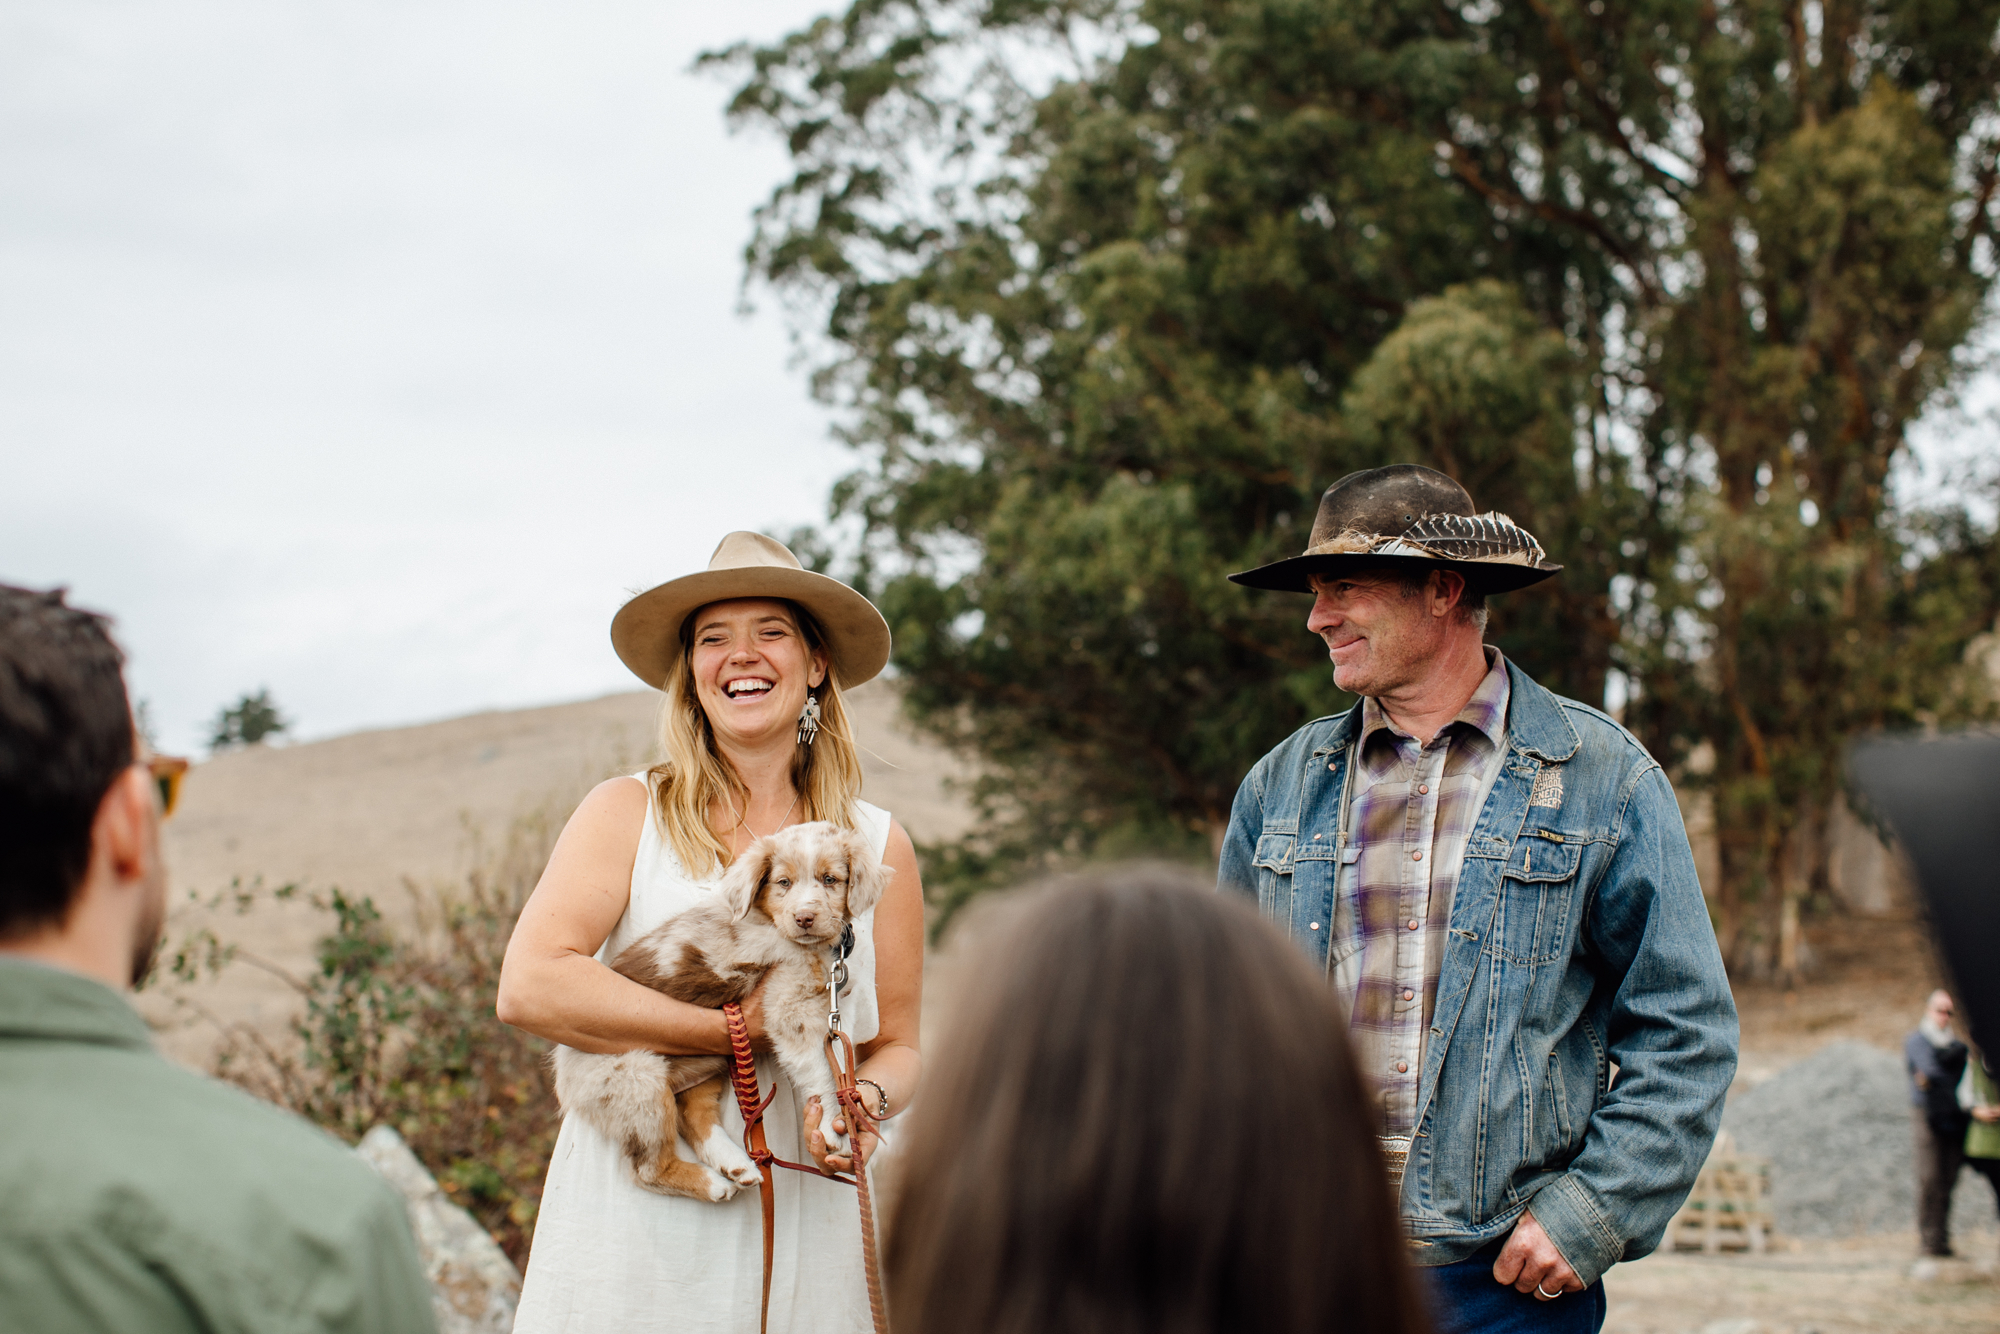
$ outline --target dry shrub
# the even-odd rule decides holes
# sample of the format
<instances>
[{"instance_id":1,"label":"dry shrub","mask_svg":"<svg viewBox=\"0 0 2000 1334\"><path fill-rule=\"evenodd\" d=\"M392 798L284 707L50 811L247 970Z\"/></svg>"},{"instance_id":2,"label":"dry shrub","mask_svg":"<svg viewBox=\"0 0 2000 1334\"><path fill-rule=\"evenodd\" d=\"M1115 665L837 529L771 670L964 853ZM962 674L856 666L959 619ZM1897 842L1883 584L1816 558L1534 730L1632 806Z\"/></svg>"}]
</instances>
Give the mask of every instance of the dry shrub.
<instances>
[{"instance_id":1,"label":"dry shrub","mask_svg":"<svg viewBox=\"0 0 2000 1334\"><path fill-rule=\"evenodd\" d=\"M560 1120L545 1062L548 1043L497 1021L493 1006L502 958L519 911L539 876L553 840L553 822L540 816L516 821L503 845L460 885L436 892L409 886L420 902L419 929L406 940L390 933L371 899L285 887L234 886L208 903L250 912L261 901L303 898L332 915L333 930L317 944L314 973L304 979L200 931L173 945L162 962L171 977L186 984L240 962L275 973L299 992L305 1011L291 1026L296 1043L276 1046L245 1024L224 1022L215 1073L354 1142L376 1123L395 1126L451 1198L475 1214L519 1267L525 1265L546 1168Z\"/></svg>"}]
</instances>

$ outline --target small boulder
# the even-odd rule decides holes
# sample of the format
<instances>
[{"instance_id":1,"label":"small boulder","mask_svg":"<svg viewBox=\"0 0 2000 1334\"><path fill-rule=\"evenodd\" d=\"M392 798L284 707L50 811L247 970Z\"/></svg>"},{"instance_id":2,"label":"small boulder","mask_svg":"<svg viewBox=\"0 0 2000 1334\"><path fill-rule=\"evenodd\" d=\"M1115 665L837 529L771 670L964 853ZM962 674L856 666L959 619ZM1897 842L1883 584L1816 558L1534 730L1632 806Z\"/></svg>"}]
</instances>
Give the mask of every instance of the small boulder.
<instances>
[{"instance_id":1,"label":"small boulder","mask_svg":"<svg viewBox=\"0 0 2000 1334\"><path fill-rule=\"evenodd\" d=\"M395 1129L380 1124L366 1133L355 1151L403 1195L421 1260L432 1287L434 1308L439 1334L507 1334L512 1329L522 1278L499 1245L467 1211L451 1202Z\"/></svg>"}]
</instances>

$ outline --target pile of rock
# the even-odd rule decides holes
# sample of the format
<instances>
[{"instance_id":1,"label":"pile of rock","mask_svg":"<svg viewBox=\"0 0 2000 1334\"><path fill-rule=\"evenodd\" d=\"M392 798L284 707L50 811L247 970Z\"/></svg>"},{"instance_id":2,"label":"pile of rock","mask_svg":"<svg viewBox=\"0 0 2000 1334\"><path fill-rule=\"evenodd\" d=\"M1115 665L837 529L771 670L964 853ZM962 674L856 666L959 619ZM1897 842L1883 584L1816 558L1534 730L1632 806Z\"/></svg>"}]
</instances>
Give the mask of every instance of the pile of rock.
<instances>
[{"instance_id":1,"label":"pile of rock","mask_svg":"<svg viewBox=\"0 0 2000 1334\"><path fill-rule=\"evenodd\" d=\"M430 1282L439 1334L510 1334L522 1280L503 1250L470 1214L450 1201L399 1134L389 1126L376 1126L362 1140L355 1151L403 1194L420 1256Z\"/></svg>"},{"instance_id":2,"label":"pile of rock","mask_svg":"<svg viewBox=\"0 0 2000 1334\"><path fill-rule=\"evenodd\" d=\"M1738 1151L1771 1159L1771 1203L1778 1231L1794 1236L1824 1238L1916 1230L1911 1108L1901 1058L1860 1042L1837 1042L1755 1087L1731 1097L1722 1120ZM1953 1233L1992 1231L1996 1225L1995 1198L1984 1179L1968 1171L1961 1176L1952 1211Z\"/></svg>"}]
</instances>

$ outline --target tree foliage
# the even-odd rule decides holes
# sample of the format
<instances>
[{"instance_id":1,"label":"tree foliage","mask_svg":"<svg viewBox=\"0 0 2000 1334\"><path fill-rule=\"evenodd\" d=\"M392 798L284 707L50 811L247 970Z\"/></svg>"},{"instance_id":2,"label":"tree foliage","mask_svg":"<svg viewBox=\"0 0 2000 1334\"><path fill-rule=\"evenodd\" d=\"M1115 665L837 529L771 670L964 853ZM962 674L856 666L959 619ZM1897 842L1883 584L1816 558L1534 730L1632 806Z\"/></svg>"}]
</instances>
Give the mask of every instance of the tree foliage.
<instances>
[{"instance_id":1,"label":"tree foliage","mask_svg":"<svg viewBox=\"0 0 2000 1334\"><path fill-rule=\"evenodd\" d=\"M265 687L253 693L244 694L235 704L221 709L211 727L210 748L220 750L235 746L257 744L272 736L287 732L292 724L281 713Z\"/></svg>"},{"instance_id":2,"label":"tree foliage","mask_svg":"<svg viewBox=\"0 0 2000 1334\"><path fill-rule=\"evenodd\" d=\"M1339 704L1297 600L1236 590L1221 575L1299 549L1319 490L1344 472L1393 460L1431 463L1534 530L1567 569L1556 586L1500 600L1494 638L1545 684L1596 704L1613 670L1633 684L1629 720L1668 764L1707 753L1725 865L1718 922L1732 957L1796 959L1795 831L1833 798L1844 737L1964 704L1956 654L1995 612L1985 531L1892 510L1889 481L1912 419L1955 381L1993 275L1998 0L1692 4L1679 0L1441 4L1393 0L862 0L770 46L721 53L744 78L731 112L783 134L797 169L758 216L749 265L816 327L817 385L867 462L836 490L835 510L858 518L917 716L979 753L1012 825L995 846L961 850L964 875L1029 852L1216 836L1242 771L1290 728Z\"/></svg>"}]
</instances>

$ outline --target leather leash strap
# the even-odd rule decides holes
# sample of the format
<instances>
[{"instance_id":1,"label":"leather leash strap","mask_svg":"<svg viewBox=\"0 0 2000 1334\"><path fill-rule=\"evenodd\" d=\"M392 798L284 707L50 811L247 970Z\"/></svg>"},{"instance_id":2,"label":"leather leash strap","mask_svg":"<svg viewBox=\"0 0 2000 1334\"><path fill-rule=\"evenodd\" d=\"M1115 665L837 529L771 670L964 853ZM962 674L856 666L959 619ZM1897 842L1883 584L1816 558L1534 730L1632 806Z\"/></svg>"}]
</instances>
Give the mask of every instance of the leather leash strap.
<instances>
[{"instance_id":1,"label":"leather leash strap","mask_svg":"<svg viewBox=\"0 0 2000 1334\"><path fill-rule=\"evenodd\" d=\"M775 1212L773 1165L856 1186L860 1205L865 1280L876 1334L888 1334L877 1263L873 1213L866 1178L866 1156L861 1147L860 1130L873 1125L851 1076L854 1065L853 1046L844 1034L829 1034L826 1052L838 1086L837 1096L848 1117L856 1164L855 1177L824 1173L815 1167L783 1160L769 1150L763 1124L764 1114L776 1096L777 1086L760 1099L746 1022L737 1003L722 1006L730 1042L730 1079L745 1126L744 1141L746 1151L759 1169L763 1240L763 1262L759 1334L767 1334L774 1252ZM833 1049L836 1035L845 1049L847 1066L844 1071Z\"/></svg>"},{"instance_id":2,"label":"leather leash strap","mask_svg":"<svg viewBox=\"0 0 2000 1334\"><path fill-rule=\"evenodd\" d=\"M874 1131L874 1117L865 1105L855 1081L857 1059L852 1042L844 1032L836 1028L829 1032L825 1041L826 1053L837 1088L836 1095L847 1119L854 1163L854 1178L859 1208L865 1282L875 1334L889 1334L885 1305L879 1272L873 1210L867 1175L863 1133Z\"/></svg>"},{"instance_id":3,"label":"leather leash strap","mask_svg":"<svg viewBox=\"0 0 2000 1334\"><path fill-rule=\"evenodd\" d=\"M754 1060L741 1007L733 1002L722 1007L731 1044L730 1063L731 1081L745 1125L745 1149L760 1171L763 1252L760 1334L767 1330L774 1247L774 1188L772 1164L776 1157L768 1150L762 1120L764 1111L776 1093L775 1083L770 1097L758 1099Z\"/></svg>"}]
</instances>

